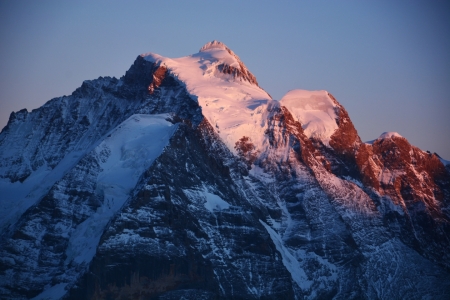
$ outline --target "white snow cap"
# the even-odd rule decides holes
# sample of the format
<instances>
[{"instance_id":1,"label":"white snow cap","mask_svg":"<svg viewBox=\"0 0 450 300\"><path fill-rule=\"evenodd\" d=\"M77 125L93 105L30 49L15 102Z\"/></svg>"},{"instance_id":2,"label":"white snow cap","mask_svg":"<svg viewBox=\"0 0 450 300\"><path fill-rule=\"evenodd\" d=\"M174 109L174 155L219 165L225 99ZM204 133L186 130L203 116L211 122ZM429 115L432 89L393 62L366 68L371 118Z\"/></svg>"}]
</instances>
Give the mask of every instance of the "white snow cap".
<instances>
[{"instance_id":1,"label":"white snow cap","mask_svg":"<svg viewBox=\"0 0 450 300\"><path fill-rule=\"evenodd\" d=\"M239 78L234 78L232 74L221 73L218 69L221 64L236 68L242 72L247 71L237 55L222 43L217 41L212 41L203 46L198 53L184 57L176 58L168 58L152 53L141 54L145 60L166 66L176 79L184 83L188 92L195 97L202 108L202 113L214 128L231 151L234 151L235 143L244 136L250 137L256 146L258 139L264 139L264 125L261 112L266 104L272 100L268 94L256 84Z\"/></svg>"},{"instance_id":2,"label":"white snow cap","mask_svg":"<svg viewBox=\"0 0 450 300\"><path fill-rule=\"evenodd\" d=\"M315 138L321 140L325 145L329 145L329 142L332 135L338 127L336 120L338 117L336 113L336 109L338 106L330 97L327 91L323 90L317 91L309 91L297 89L289 91L280 101L280 104L288 109L296 120L300 122L306 136Z\"/></svg>"},{"instance_id":3,"label":"white snow cap","mask_svg":"<svg viewBox=\"0 0 450 300\"><path fill-rule=\"evenodd\" d=\"M222 49L231 51L225 44L219 41L215 40L212 41L207 43L199 50L199 52L203 52L207 50L214 49Z\"/></svg>"},{"instance_id":4,"label":"white snow cap","mask_svg":"<svg viewBox=\"0 0 450 300\"><path fill-rule=\"evenodd\" d=\"M378 139L385 139L395 137L393 136L403 138L401 135L396 132L385 132L381 134Z\"/></svg>"}]
</instances>

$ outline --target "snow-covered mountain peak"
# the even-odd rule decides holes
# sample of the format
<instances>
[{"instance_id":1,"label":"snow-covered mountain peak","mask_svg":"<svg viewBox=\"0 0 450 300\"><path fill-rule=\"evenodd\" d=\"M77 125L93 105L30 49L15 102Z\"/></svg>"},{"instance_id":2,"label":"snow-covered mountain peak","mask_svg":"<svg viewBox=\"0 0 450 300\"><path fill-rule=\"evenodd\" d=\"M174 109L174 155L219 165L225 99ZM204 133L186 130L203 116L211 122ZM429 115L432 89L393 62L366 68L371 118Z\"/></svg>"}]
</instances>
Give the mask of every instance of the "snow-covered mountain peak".
<instances>
[{"instance_id":1,"label":"snow-covered mountain peak","mask_svg":"<svg viewBox=\"0 0 450 300\"><path fill-rule=\"evenodd\" d=\"M385 132L381 134L378 139L386 139L394 137L398 137L402 138L404 137L399 134L400 133L394 132Z\"/></svg>"},{"instance_id":2,"label":"snow-covered mountain peak","mask_svg":"<svg viewBox=\"0 0 450 300\"><path fill-rule=\"evenodd\" d=\"M232 78L235 80L246 81L252 84L258 85L256 78L247 68L245 65L235 53L223 43L215 40L204 45L200 50L198 54L194 54L194 56L202 57L206 59L214 60L218 62L216 66L215 75L219 77Z\"/></svg>"},{"instance_id":3,"label":"snow-covered mountain peak","mask_svg":"<svg viewBox=\"0 0 450 300\"><path fill-rule=\"evenodd\" d=\"M212 41L207 43L201 48L200 48L199 52L204 52L211 49L223 49L232 52L225 44L219 41L215 40Z\"/></svg>"},{"instance_id":4,"label":"snow-covered mountain peak","mask_svg":"<svg viewBox=\"0 0 450 300\"><path fill-rule=\"evenodd\" d=\"M364 143L372 145L375 141L380 140L391 139L392 137L403 138L405 138L398 133L396 132L383 132L377 139L371 140Z\"/></svg>"},{"instance_id":5,"label":"snow-covered mountain peak","mask_svg":"<svg viewBox=\"0 0 450 300\"><path fill-rule=\"evenodd\" d=\"M0 299L44 299L131 298L135 295L150 299L230 299L238 296L244 299L314 299L323 298L450 299L450 165L437 155L418 149L394 132L384 133L370 145L362 143L346 109L327 91L292 90L277 102L260 88L239 58L221 42L213 41L191 56L170 58L150 53L139 56L121 80L108 77L85 81L72 95L52 99L40 108L12 113L9 122L0 135Z\"/></svg>"},{"instance_id":6,"label":"snow-covered mountain peak","mask_svg":"<svg viewBox=\"0 0 450 300\"><path fill-rule=\"evenodd\" d=\"M262 108L257 108L272 100L269 94L258 86L255 78L247 69L240 59L228 48L221 42L214 41L205 45L198 53L180 58L168 58L151 53L140 55L146 60L156 64L165 66L174 77L185 84L187 91L191 94L192 98L197 100L202 109L203 114L232 151L237 141L244 136L263 136L263 123L260 112Z\"/></svg>"},{"instance_id":7,"label":"snow-covered mountain peak","mask_svg":"<svg viewBox=\"0 0 450 300\"><path fill-rule=\"evenodd\" d=\"M310 138L320 139L325 145L329 145L329 142L332 135L338 127L337 120L338 116L337 112L338 104L330 97L328 92L324 90L316 91L309 91L297 89L289 91L280 101L280 104L288 109L292 114L294 118L301 123L305 133Z\"/></svg>"},{"instance_id":8,"label":"snow-covered mountain peak","mask_svg":"<svg viewBox=\"0 0 450 300\"><path fill-rule=\"evenodd\" d=\"M223 43L219 41L214 40L209 42L199 49L199 53L192 55L195 56L202 57L208 59L217 60L217 62L224 63L229 66L239 69L242 71L248 71L248 70L237 55L229 48Z\"/></svg>"}]
</instances>

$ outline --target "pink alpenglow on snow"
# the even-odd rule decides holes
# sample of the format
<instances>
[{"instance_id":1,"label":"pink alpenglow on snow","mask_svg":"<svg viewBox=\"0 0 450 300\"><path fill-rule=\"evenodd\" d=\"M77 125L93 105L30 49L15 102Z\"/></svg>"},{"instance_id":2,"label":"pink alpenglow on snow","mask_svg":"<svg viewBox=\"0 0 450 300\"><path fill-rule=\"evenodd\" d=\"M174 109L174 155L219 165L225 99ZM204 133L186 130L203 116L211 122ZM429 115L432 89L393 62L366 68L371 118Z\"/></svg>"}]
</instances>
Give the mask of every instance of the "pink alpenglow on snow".
<instances>
[{"instance_id":1,"label":"pink alpenglow on snow","mask_svg":"<svg viewBox=\"0 0 450 300\"><path fill-rule=\"evenodd\" d=\"M233 151L236 141L249 133L254 144L261 144L264 136L264 124L261 112L268 102L273 101L268 93L258 86L254 77L248 70L236 54L223 43L216 41L212 41L203 46L198 53L184 57L171 59L152 53L141 54L144 59L166 67L179 80L185 84L188 92L196 98L202 108L202 112L229 148Z\"/></svg>"},{"instance_id":2,"label":"pink alpenglow on snow","mask_svg":"<svg viewBox=\"0 0 450 300\"><path fill-rule=\"evenodd\" d=\"M402 136L396 132L386 132L382 133L378 139L386 139L394 137L398 137L403 138L403 136Z\"/></svg>"},{"instance_id":3,"label":"pink alpenglow on snow","mask_svg":"<svg viewBox=\"0 0 450 300\"><path fill-rule=\"evenodd\" d=\"M305 134L310 138L320 139L325 145L329 145L330 138L338 127L336 120L338 117L336 113L338 106L330 97L327 91L310 91L297 89L289 91L280 101L280 104L288 109L292 113L294 118L301 123Z\"/></svg>"}]
</instances>

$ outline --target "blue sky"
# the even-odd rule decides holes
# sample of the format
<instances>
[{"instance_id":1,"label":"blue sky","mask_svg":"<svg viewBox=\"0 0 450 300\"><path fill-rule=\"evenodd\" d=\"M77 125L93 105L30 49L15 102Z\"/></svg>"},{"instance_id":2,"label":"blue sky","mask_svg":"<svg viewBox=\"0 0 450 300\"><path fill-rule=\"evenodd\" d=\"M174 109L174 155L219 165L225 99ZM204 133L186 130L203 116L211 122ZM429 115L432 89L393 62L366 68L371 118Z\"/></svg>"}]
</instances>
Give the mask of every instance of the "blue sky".
<instances>
[{"instance_id":1,"label":"blue sky","mask_svg":"<svg viewBox=\"0 0 450 300\"><path fill-rule=\"evenodd\" d=\"M327 90L346 108L362 140L376 139L383 131L396 131L421 149L435 152L450 160L450 13L450 1L331 1L36 1L0 1L0 127L6 125L10 112L25 108L29 110L39 107L51 98L71 94L85 79L94 79L100 76L122 76L140 53L153 52L169 57L185 56L197 52L202 45L214 39L224 42L238 55L257 78L260 85L276 99L280 99L290 89Z\"/></svg>"}]
</instances>

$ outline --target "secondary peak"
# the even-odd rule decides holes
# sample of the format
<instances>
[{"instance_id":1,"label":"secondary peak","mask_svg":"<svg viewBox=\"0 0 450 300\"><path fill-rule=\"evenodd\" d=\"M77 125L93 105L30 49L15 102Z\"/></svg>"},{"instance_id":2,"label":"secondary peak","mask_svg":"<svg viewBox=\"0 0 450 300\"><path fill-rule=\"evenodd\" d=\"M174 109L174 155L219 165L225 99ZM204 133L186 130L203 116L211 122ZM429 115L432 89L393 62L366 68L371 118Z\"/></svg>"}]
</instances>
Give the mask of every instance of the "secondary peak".
<instances>
[{"instance_id":1,"label":"secondary peak","mask_svg":"<svg viewBox=\"0 0 450 300\"><path fill-rule=\"evenodd\" d=\"M212 49L223 49L229 51L231 50L223 43L219 41L215 40L212 41L207 43L201 48L199 52L203 52Z\"/></svg>"},{"instance_id":2,"label":"secondary peak","mask_svg":"<svg viewBox=\"0 0 450 300\"><path fill-rule=\"evenodd\" d=\"M394 137L398 137L403 138L401 135L396 132L385 132L383 133L382 133L378 139L385 139Z\"/></svg>"}]
</instances>

